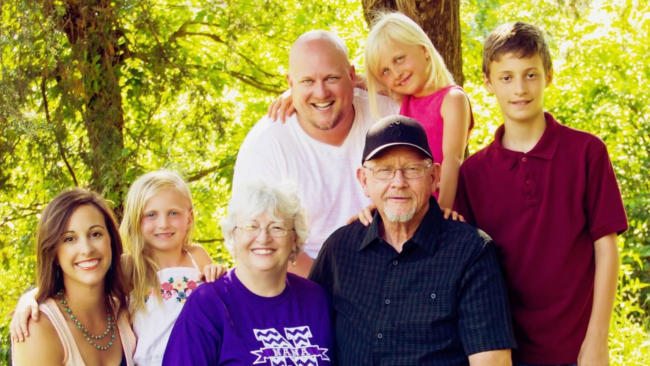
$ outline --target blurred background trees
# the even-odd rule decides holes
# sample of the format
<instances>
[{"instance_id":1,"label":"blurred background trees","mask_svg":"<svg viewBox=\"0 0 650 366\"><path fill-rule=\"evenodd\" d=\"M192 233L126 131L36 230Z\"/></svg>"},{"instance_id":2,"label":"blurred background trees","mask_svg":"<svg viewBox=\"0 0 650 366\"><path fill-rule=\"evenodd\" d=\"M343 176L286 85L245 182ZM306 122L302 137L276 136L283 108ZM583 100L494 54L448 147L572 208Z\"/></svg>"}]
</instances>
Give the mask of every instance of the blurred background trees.
<instances>
[{"instance_id":1,"label":"blurred background trees","mask_svg":"<svg viewBox=\"0 0 650 366\"><path fill-rule=\"evenodd\" d=\"M646 0L554 0L509 2L498 0L415 1L331 0L291 2L267 0L0 0L0 364L9 363L8 314L23 291L33 283L34 257L33 235L41 209L53 196L68 186L90 186L111 200L120 215L122 200L132 181L144 172L165 167L182 172L190 182L196 207L197 228L196 241L203 244L217 262L230 263L218 226L229 197L234 159L247 130L266 112L267 105L286 88L288 50L297 36L307 30L324 29L338 33L347 43L353 63L360 71L369 11L386 6L407 13L422 25L472 99L476 122L469 149L471 153L488 144L501 120L496 100L481 87L481 55L483 38L498 24L519 19L541 25L548 34L554 61L555 80L546 93L545 107L565 124L599 135L608 145L630 221L630 230L618 240L622 256L621 278L611 333L611 352L613 365L645 365L650 357L647 329L650 325L648 292L650 256L650 64L645 60L649 53L650 7Z\"/></svg>"}]
</instances>

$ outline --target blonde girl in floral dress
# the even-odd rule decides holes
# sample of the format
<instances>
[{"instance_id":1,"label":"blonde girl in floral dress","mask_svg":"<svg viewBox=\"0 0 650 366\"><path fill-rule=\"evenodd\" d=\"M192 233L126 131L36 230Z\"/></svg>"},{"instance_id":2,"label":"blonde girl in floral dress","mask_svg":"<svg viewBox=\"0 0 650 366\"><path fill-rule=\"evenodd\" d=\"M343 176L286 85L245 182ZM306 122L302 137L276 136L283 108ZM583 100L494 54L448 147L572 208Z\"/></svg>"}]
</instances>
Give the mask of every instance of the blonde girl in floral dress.
<instances>
[{"instance_id":1,"label":"blonde girl in floral dress","mask_svg":"<svg viewBox=\"0 0 650 366\"><path fill-rule=\"evenodd\" d=\"M143 175L134 182L125 200L124 215L120 230L126 250L130 255L132 265L127 265L126 271L131 270L133 285L130 310L133 322L133 328L137 338L137 343L134 359L136 365L161 365L167 342L173 326L187 298L201 283L202 268L207 267L206 272L223 270L212 265L212 260L202 246L191 244L195 225L192 200L189 188L183 179L176 173L169 171L155 171Z\"/></svg>"}]
</instances>

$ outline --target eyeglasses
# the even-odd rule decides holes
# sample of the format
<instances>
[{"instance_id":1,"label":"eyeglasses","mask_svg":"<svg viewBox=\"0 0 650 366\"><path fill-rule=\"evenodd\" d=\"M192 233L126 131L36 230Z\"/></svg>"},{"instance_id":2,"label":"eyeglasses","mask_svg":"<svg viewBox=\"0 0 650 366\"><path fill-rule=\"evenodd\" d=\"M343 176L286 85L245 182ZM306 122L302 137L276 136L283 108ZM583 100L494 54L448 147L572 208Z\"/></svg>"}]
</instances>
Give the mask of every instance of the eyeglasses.
<instances>
[{"instance_id":1,"label":"eyeglasses","mask_svg":"<svg viewBox=\"0 0 650 366\"><path fill-rule=\"evenodd\" d=\"M235 227L240 229L247 235L251 237L255 237L259 235L262 229L266 230L267 234L271 236L276 238L283 237L287 235L288 231L295 231L295 229L287 229L276 225L270 226L263 228L258 226L252 225L247 225L240 227Z\"/></svg>"},{"instance_id":2,"label":"eyeglasses","mask_svg":"<svg viewBox=\"0 0 650 366\"><path fill-rule=\"evenodd\" d=\"M380 165L372 167L363 167L371 170L375 178L381 180L386 180L394 178L396 171L402 171L404 178L411 179L415 179L423 177L427 169L432 166L433 162L432 162L427 165L417 164L411 164L407 165L402 168L398 169L392 166L386 165Z\"/></svg>"}]
</instances>

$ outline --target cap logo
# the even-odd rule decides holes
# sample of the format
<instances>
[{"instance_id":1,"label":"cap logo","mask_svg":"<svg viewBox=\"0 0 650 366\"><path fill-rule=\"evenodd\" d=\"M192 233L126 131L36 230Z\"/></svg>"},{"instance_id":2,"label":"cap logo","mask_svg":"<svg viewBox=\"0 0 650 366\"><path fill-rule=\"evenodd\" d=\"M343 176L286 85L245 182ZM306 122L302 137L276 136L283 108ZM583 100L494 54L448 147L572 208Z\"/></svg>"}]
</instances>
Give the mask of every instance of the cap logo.
<instances>
[{"instance_id":1,"label":"cap logo","mask_svg":"<svg viewBox=\"0 0 650 366\"><path fill-rule=\"evenodd\" d=\"M401 136L401 132L400 127L401 121L399 120L393 122L391 122L390 125L393 129L390 133L396 137L400 137Z\"/></svg>"}]
</instances>

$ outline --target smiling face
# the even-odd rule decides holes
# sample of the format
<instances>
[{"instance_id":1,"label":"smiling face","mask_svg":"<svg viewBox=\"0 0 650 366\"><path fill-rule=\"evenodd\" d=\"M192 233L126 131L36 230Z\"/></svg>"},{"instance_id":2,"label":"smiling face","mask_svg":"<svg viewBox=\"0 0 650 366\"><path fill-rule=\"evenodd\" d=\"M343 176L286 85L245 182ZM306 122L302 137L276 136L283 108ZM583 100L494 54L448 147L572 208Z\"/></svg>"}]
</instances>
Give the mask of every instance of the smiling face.
<instances>
[{"instance_id":1,"label":"smiling face","mask_svg":"<svg viewBox=\"0 0 650 366\"><path fill-rule=\"evenodd\" d=\"M270 236L265 228L270 227L274 227L288 229L294 229L293 220L287 220L275 221L271 219L267 212L249 220L238 220L234 235L234 253L238 263L237 269L238 273L245 271L249 278L254 277L259 274L273 274L280 275L286 272L289 259L293 252L297 251L296 235L294 230L289 230L285 236L281 237L274 237ZM261 228L259 235L253 235L240 228L250 226Z\"/></svg>"},{"instance_id":2,"label":"smiling face","mask_svg":"<svg viewBox=\"0 0 650 366\"><path fill-rule=\"evenodd\" d=\"M431 161L414 148L405 146L397 146L385 150L378 156L364 163L365 168L360 168L357 172L358 178L366 194L376 206L383 219L392 222L407 222L416 217L423 217L429 207L429 200L439 176L439 167L437 163L426 169L424 176L420 178L410 179L405 178L402 171L396 171L393 179L381 180L374 177L371 168L383 165L391 166L400 169L408 165L417 164L427 166Z\"/></svg>"},{"instance_id":3,"label":"smiling face","mask_svg":"<svg viewBox=\"0 0 650 366\"><path fill-rule=\"evenodd\" d=\"M193 214L190 208L190 204L185 196L175 189L170 188L159 191L147 200L141 220L141 231L147 246L154 251L159 251L163 252L180 250L183 246L186 235L190 229L193 218Z\"/></svg>"},{"instance_id":4,"label":"smiling face","mask_svg":"<svg viewBox=\"0 0 650 366\"><path fill-rule=\"evenodd\" d=\"M77 286L103 286L105 276L111 264L112 259L111 238L107 229L104 217L100 211L92 205L82 205L75 209L71 216L57 248L57 261L61 268L64 284L67 289Z\"/></svg>"},{"instance_id":5,"label":"smiling face","mask_svg":"<svg viewBox=\"0 0 650 366\"><path fill-rule=\"evenodd\" d=\"M537 54L531 57L520 58L511 53L507 53L490 64L490 75L483 75L487 90L495 94L506 123L526 124L544 119L543 110L543 95L545 87L552 81L552 73L548 75L545 73L542 58Z\"/></svg>"},{"instance_id":6,"label":"smiling face","mask_svg":"<svg viewBox=\"0 0 650 366\"><path fill-rule=\"evenodd\" d=\"M384 86L399 94L406 95L411 95L418 97L429 95L434 91L426 87L429 79L430 65L429 55L423 46L406 44L397 42L390 42L386 47L380 58L379 67L376 74L378 78Z\"/></svg>"},{"instance_id":7,"label":"smiling face","mask_svg":"<svg viewBox=\"0 0 650 366\"><path fill-rule=\"evenodd\" d=\"M290 58L288 81L292 91L293 103L297 112L297 117L303 128L317 132L331 130L340 125L348 126L354 118L353 102L355 73L354 67L350 66L347 56L342 50L336 47L331 39L321 38L297 40L291 51Z\"/></svg>"}]
</instances>

